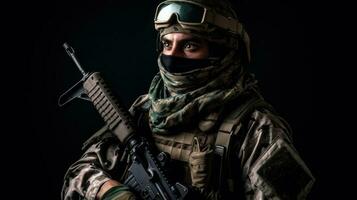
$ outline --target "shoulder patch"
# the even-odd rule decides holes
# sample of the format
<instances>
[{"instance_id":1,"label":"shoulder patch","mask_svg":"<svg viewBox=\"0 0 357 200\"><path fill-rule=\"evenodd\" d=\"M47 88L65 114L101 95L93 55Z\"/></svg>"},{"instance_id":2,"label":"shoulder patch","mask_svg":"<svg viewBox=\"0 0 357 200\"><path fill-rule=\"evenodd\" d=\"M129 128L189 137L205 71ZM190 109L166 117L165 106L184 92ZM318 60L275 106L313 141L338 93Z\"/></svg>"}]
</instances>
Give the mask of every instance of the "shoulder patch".
<instances>
[{"instance_id":1,"label":"shoulder patch","mask_svg":"<svg viewBox=\"0 0 357 200\"><path fill-rule=\"evenodd\" d=\"M289 144L281 138L277 138L254 164L250 173L249 172L249 177L253 185L257 186L264 193L266 197L274 199L305 199L315 181L315 179L303 161L294 149Z\"/></svg>"}]
</instances>

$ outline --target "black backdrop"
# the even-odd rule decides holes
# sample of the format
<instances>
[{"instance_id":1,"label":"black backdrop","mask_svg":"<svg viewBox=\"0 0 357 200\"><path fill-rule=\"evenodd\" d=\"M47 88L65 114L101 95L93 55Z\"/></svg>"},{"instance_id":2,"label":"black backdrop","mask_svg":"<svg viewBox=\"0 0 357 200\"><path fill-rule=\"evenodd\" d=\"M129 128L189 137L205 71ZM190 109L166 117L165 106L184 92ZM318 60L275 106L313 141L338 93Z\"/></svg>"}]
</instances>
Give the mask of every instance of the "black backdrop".
<instances>
[{"instance_id":1,"label":"black backdrop","mask_svg":"<svg viewBox=\"0 0 357 200\"><path fill-rule=\"evenodd\" d=\"M70 105L60 108L57 104L58 96L80 79L81 75L63 49L62 45L65 41L73 46L84 68L89 71L100 71L127 106L138 96L147 92L152 76L157 73L155 45L156 32L153 27L153 18L156 1L101 1L93 0L72 2L66 1L38 2L27 3L18 13L22 16L21 36L24 41L21 49L26 55L24 72L26 83L24 87L26 110L29 114L24 125L25 133L20 142L26 150L20 158L24 161L16 170L21 180L30 183L24 189L36 194L37 199L60 199L60 191L66 170L81 154L81 144L95 131L101 127L103 123L89 102L74 100ZM321 151L316 146L320 138L314 127L313 74L312 70L310 40L306 25L309 21L306 6L302 1L267 1L241 0L236 4L241 19L251 37L253 61L249 69L256 74L265 97L292 125L296 147L317 179L310 198L317 199L322 196L322 186L324 182L321 176Z\"/></svg>"}]
</instances>

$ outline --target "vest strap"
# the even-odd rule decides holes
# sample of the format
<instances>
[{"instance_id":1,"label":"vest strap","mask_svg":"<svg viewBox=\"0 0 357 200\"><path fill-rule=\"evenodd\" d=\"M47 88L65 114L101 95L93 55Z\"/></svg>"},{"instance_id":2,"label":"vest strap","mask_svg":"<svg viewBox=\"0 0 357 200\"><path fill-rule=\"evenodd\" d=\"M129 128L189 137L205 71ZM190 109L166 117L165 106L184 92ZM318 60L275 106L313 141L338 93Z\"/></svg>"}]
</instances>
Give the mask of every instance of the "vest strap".
<instances>
[{"instance_id":1,"label":"vest strap","mask_svg":"<svg viewBox=\"0 0 357 200\"><path fill-rule=\"evenodd\" d=\"M222 123L219 128L218 131L215 143L215 154L218 159L219 163L219 169L220 179L218 185L219 189L228 188L229 191L232 192L234 191L234 181L229 157L230 153L230 148L234 136L237 136L242 126L242 119L259 107L270 107L270 105L266 102L260 96L254 95L254 97L247 100L240 106L236 109L229 113L228 116L224 118Z\"/></svg>"}]
</instances>

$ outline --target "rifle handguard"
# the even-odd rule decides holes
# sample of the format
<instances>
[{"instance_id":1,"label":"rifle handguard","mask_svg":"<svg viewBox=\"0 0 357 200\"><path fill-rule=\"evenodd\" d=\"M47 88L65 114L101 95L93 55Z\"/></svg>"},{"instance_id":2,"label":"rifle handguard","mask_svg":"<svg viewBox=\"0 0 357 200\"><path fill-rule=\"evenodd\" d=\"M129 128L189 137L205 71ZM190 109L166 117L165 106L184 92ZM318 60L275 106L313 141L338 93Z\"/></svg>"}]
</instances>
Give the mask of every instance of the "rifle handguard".
<instances>
[{"instance_id":1,"label":"rifle handguard","mask_svg":"<svg viewBox=\"0 0 357 200\"><path fill-rule=\"evenodd\" d=\"M123 108L126 106L121 106L121 102L117 99L113 95L107 85L106 85L99 72L94 72L86 79L83 85L84 89L85 89L88 96L92 101L95 107L99 113L106 123L108 127L119 139L122 143L126 143L130 137L134 135L134 131L133 124L131 120L129 112Z\"/></svg>"}]
</instances>

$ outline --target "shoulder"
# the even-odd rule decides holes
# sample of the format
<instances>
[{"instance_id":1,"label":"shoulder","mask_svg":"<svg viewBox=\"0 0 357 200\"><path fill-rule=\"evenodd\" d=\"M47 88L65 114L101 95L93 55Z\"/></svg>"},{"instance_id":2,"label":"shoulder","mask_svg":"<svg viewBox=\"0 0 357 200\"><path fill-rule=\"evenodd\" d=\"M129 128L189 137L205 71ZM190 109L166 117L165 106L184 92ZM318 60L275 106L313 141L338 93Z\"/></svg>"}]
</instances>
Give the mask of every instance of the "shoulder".
<instances>
[{"instance_id":1,"label":"shoulder","mask_svg":"<svg viewBox=\"0 0 357 200\"><path fill-rule=\"evenodd\" d=\"M234 102L226 108L226 111L223 118L223 126L228 126L224 124L230 124L233 133L243 132L242 131L246 132L249 130L255 129L256 130L264 128L279 128L283 131L290 135L291 131L290 127L286 120L278 114L271 104L269 103L263 98L258 94L253 93L242 98Z\"/></svg>"},{"instance_id":2,"label":"shoulder","mask_svg":"<svg viewBox=\"0 0 357 200\"><path fill-rule=\"evenodd\" d=\"M290 126L286 120L280 115L276 112L269 109L262 108L258 108L253 111L250 116L248 124L248 130L253 131L257 131L265 129L270 129L270 131L274 131L274 133L278 135L280 133L285 133L287 137L291 140L292 134L291 136L292 132Z\"/></svg>"},{"instance_id":3,"label":"shoulder","mask_svg":"<svg viewBox=\"0 0 357 200\"><path fill-rule=\"evenodd\" d=\"M268 147L274 141L278 138L280 138L289 143L292 143L291 129L289 124L275 110L271 105L262 98L258 97L250 97L243 102L238 102L233 104L224 118L219 128L218 134L217 138L227 134L234 136L232 138L233 152L237 152L243 160L248 159L247 155L249 155L256 150L262 151Z\"/></svg>"},{"instance_id":4,"label":"shoulder","mask_svg":"<svg viewBox=\"0 0 357 200\"><path fill-rule=\"evenodd\" d=\"M245 155L249 155L255 151L259 154L278 140L282 140L287 143L292 144L292 139L291 130L289 124L279 115L275 111L263 107L255 109L251 112L243 123L241 130L238 133L241 146L240 147L240 154L244 153ZM243 156L243 160L247 159L247 157Z\"/></svg>"},{"instance_id":5,"label":"shoulder","mask_svg":"<svg viewBox=\"0 0 357 200\"><path fill-rule=\"evenodd\" d=\"M233 102L229 108L224 121L231 121L231 123L235 123L237 128L244 129L239 132L245 132L244 136L248 136L249 132L253 132L264 129L268 129L279 132L284 132L290 139L292 131L289 124L270 103L265 100L259 93L254 91L250 91L245 95L237 101ZM238 133L238 130L234 130L234 132Z\"/></svg>"},{"instance_id":6,"label":"shoulder","mask_svg":"<svg viewBox=\"0 0 357 200\"><path fill-rule=\"evenodd\" d=\"M291 141L291 132L289 124L279 115L277 113L271 105L258 95L251 95L242 100L237 101L227 107L218 129L218 133L217 138L225 142L227 139L222 140L221 138L228 138L233 146L234 152L244 150L246 154L247 150L253 150L257 145L266 147L273 140L278 137L280 137Z\"/></svg>"}]
</instances>

